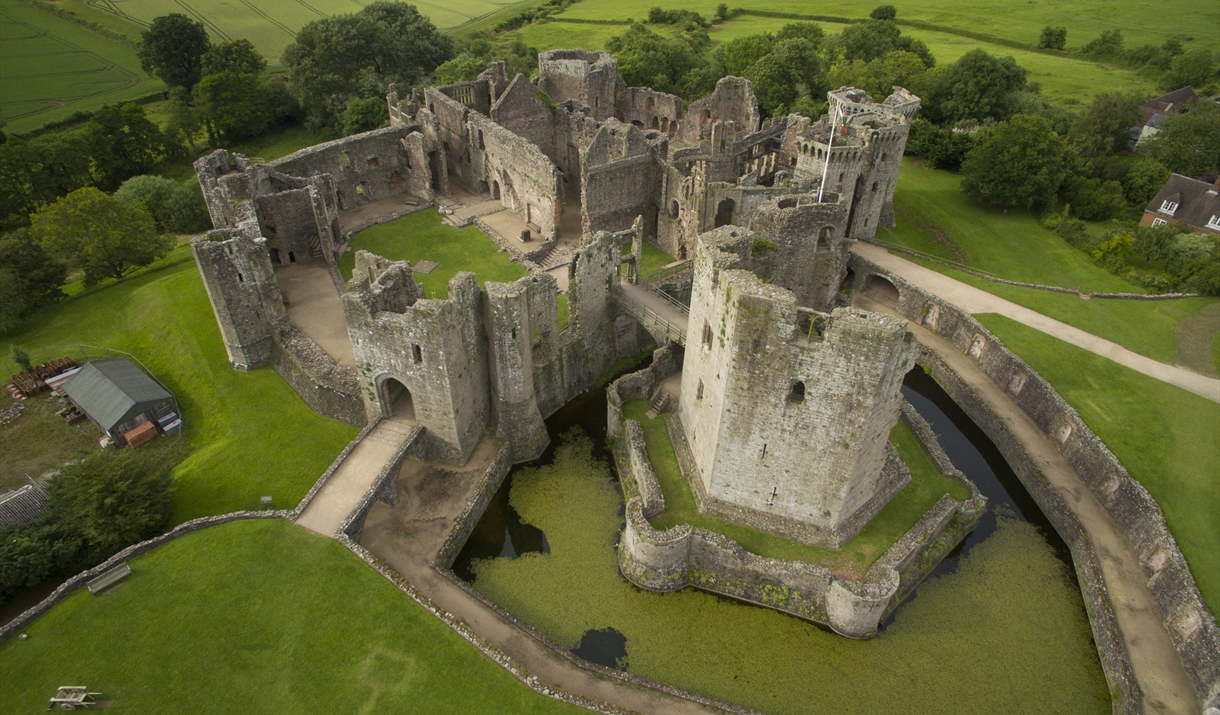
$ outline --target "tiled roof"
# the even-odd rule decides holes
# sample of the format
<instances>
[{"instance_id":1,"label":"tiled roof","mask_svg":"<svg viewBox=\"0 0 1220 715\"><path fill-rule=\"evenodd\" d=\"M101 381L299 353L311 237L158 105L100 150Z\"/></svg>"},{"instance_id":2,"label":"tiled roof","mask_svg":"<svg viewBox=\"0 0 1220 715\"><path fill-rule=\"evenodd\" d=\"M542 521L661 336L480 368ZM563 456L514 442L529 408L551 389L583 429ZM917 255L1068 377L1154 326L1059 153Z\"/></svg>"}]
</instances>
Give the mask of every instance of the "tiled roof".
<instances>
[{"instance_id":1,"label":"tiled roof","mask_svg":"<svg viewBox=\"0 0 1220 715\"><path fill-rule=\"evenodd\" d=\"M1212 217L1220 214L1220 193L1215 185L1178 174L1172 174L1146 209L1147 212L1183 223L1196 228L1220 232L1216 229L1207 226ZM1166 200L1179 204L1172 214L1160 210Z\"/></svg>"}]
</instances>

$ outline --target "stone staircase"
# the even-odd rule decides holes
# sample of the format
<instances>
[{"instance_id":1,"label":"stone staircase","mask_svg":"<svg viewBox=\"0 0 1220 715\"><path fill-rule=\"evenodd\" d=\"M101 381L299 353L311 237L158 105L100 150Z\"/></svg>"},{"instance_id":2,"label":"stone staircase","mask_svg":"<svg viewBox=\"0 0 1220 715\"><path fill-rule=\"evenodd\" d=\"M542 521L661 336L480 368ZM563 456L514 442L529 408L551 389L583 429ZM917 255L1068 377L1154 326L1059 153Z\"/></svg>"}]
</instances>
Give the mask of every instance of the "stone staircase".
<instances>
[{"instance_id":1,"label":"stone staircase","mask_svg":"<svg viewBox=\"0 0 1220 715\"><path fill-rule=\"evenodd\" d=\"M668 407L670 400L670 394L663 388L658 386L655 390L650 400L650 405L646 415L649 419L654 419Z\"/></svg>"},{"instance_id":2,"label":"stone staircase","mask_svg":"<svg viewBox=\"0 0 1220 715\"><path fill-rule=\"evenodd\" d=\"M392 419L383 419L365 438L368 441L395 447L399 446L409 439L415 431L421 429L414 421L403 419Z\"/></svg>"}]
</instances>

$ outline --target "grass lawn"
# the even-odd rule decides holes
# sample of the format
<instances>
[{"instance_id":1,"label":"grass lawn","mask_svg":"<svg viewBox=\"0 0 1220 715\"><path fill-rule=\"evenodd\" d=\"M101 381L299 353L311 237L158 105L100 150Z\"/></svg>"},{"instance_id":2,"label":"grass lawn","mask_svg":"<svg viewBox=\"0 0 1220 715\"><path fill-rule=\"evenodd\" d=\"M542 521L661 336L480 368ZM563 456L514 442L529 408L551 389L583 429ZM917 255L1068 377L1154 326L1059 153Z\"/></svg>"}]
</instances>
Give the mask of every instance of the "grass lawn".
<instances>
[{"instance_id":1,"label":"grass lawn","mask_svg":"<svg viewBox=\"0 0 1220 715\"><path fill-rule=\"evenodd\" d=\"M48 697L63 683L85 683L125 713L349 713L396 712L441 713L572 713L584 711L531 691L340 545L284 521L234 522L187 535L131 562L133 573L120 588L98 598L81 589L29 626L29 641L11 640L0 649L0 698L9 712L42 712Z\"/></svg>"},{"instance_id":2,"label":"grass lawn","mask_svg":"<svg viewBox=\"0 0 1220 715\"><path fill-rule=\"evenodd\" d=\"M640 277L645 278L654 275L667 265L674 262L676 259L665 252L657 246L648 241L643 242L640 272Z\"/></svg>"},{"instance_id":3,"label":"grass lawn","mask_svg":"<svg viewBox=\"0 0 1220 715\"><path fill-rule=\"evenodd\" d=\"M961 502L970 497L969 490L959 482L942 476L908 428L900 422L891 430L890 439L912 473L912 481L852 540L839 549L819 548L741 526L698 512L686 478L682 475L663 418L650 419L645 416L648 406L647 401L637 400L623 404L624 417L639 421L644 430L649 457L666 501L666 512L649 520L655 529L664 530L685 523L726 535L750 552L767 557L819 563L837 571L845 571L859 575L915 524L946 492Z\"/></svg>"},{"instance_id":4,"label":"grass lawn","mask_svg":"<svg viewBox=\"0 0 1220 715\"><path fill-rule=\"evenodd\" d=\"M960 175L948 171L928 169L907 158L903 162L895 195L895 209L904 218L895 229L878 229L876 240L922 250L932 238L925 227L932 227L944 233L965 255L965 263L975 269L1011 280L1060 286L1090 292L1144 292L1088 261L1084 255L1047 229L1027 210L1012 210L1007 213L986 207L965 196L959 189Z\"/></svg>"},{"instance_id":5,"label":"grass lawn","mask_svg":"<svg viewBox=\"0 0 1220 715\"><path fill-rule=\"evenodd\" d=\"M28 483L25 475L37 479L44 473L58 469L68 462L78 460L99 449L98 441L103 433L87 419L70 426L55 412L62 407L56 399L48 400L48 392L26 400L24 409L20 417L6 425L0 425L0 453L5 456L0 462L0 493L15 489ZM5 408L12 404L6 397L2 402Z\"/></svg>"},{"instance_id":6,"label":"grass lawn","mask_svg":"<svg viewBox=\"0 0 1220 715\"><path fill-rule=\"evenodd\" d=\"M133 50L19 0L0 0L0 121L6 122L5 131L12 133L28 131L76 112L96 109L105 104L116 104L164 89L163 84L144 73Z\"/></svg>"},{"instance_id":7,"label":"grass lawn","mask_svg":"<svg viewBox=\"0 0 1220 715\"><path fill-rule=\"evenodd\" d=\"M1220 482L1220 405L1141 374L998 315L986 314L976 317L1058 390L1136 479L1145 486L1160 505L1171 530L1187 560L1211 611L1220 612Z\"/></svg>"},{"instance_id":8,"label":"grass lawn","mask_svg":"<svg viewBox=\"0 0 1220 715\"><path fill-rule=\"evenodd\" d=\"M664 594L643 591L619 574L616 550L624 505L606 464L591 457L591 440L567 438L557 449L553 463L547 469L523 468L513 472L509 501L523 521L544 530L551 553L476 561L474 587L563 646L576 647L586 630L613 627L625 636L628 672L771 713L1109 713L1112 709L1079 593L1068 566L1061 562L1035 526L999 517L997 531L966 553L953 572L925 581L878 637L863 642L844 638L787 615L690 589Z\"/></svg>"},{"instance_id":9,"label":"grass lawn","mask_svg":"<svg viewBox=\"0 0 1220 715\"><path fill-rule=\"evenodd\" d=\"M34 314L16 332L0 337L0 355L8 355L10 343L20 345L37 357L42 347L75 344L95 345L130 352L143 362L181 401L190 449L175 469L174 522L242 509L258 509L261 495L272 495L276 509L294 506L358 430L312 412L270 367L243 373L231 369L199 273L188 251L177 249L182 259L64 300Z\"/></svg>"},{"instance_id":10,"label":"grass lawn","mask_svg":"<svg viewBox=\"0 0 1220 715\"><path fill-rule=\"evenodd\" d=\"M340 264L344 280L350 279L354 263L354 251L358 248L395 261L408 260L414 264L425 259L436 262L439 266L428 274L415 273L415 280L423 284L427 298L446 299L449 281L459 272L470 271L476 274L479 286L488 281L510 283L529 274L525 266L509 261L509 255L474 226L455 228L444 223L436 210L426 209L361 231L353 236L350 250L343 255Z\"/></svg>"}]
</instances>

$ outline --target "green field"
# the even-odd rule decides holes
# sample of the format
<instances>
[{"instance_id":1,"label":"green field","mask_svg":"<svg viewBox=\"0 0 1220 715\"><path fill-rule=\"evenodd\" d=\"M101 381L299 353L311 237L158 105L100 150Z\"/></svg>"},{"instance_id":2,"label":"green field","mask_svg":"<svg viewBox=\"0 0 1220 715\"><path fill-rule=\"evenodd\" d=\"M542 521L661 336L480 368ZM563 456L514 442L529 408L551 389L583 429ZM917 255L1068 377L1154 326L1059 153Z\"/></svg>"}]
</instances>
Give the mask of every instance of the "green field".
<instances>
[{"instance_id":1,"label":"green field","mask_svg":"<svg viewBox=\"0 0 1220 715\"><path fill-rule=\"evenodd\" d=\"M8 355L10 344L19 344L34 354L41 347L81 343L132 352L180 399L190 448L173 473L178 484L173 503L175 523L206 515L260 508L260 496L272 495L275 508L293 508L342 449L357 434L357 429L315 414L270 367L243 373L230 368L209 301L188 247L180 246L173 255L179 260L65 300L32 315L23 328L0 339L0 355Z\"/></svg>"},{"instance_id":2,"label":"green field","mask_svg":"<svg viewBox=\"0 0 1220 715\"><path fill-rule=\"evenodd\" d=\"M1047 25L1068 27L1068 49L1077 48L1106 30L1120 29L1128 47L1149 43L1159 45L1171 37L1180 37L1188 48L1203 47L1212 50L1220 40L1220 5L1192 0L1168 0L1162 3L1115 3L1108 0L1085 0L1068 4L1031 0L1018 3L1011 0L982 0L976 3L957 0L921 0L917 3L896 3L899 21L916 20L967 31L990 34L1012 41L1036 44L1042 28ZM863 18L881 2L812 2L797 0L737 0L728 3L729 7L773 12ZM651 7L659 4L654 0L584 0L565 11L563 16L588 19L644 19ZM718 3L714 0L671 0L662 4L667 9L690 9L711 18Z\"/></svg>"},{"instance_id":3,"label":"green field","mask_svg":"<svg viewBox=\"0 0 1220 715\"><path fill-rule=\"evenodd\" d=\"M625 636L628 672L763 711L777 713L1110 713L1112 708L1079 592L1070 572L1035 526L999 516L997 530L966 554L952 572L927 580L877 637L863 642L847 639L777 611L746 605L691 589L663 594L637 589L619 575L616 551L624 504L606 465L592 457L590 440L567 437L547 469L525 468L513 473L509 501L523 521L544 530L551 553L525 553L516 559L476 560L474 587L566 648L575 647L586 630L613 627Z\"/></svg>"},{"instance_id":4,"label":"green field","mask_svg":"<svg viewBox=\"0 0 1220 715\"><path fill-rule=\"evenodd\" d=\"M960 176L948 171L928 169L909 158L904 160L895 197L897 228L877 230L878 242L901 246L947 260L963 262L970 267L1005 279L1065 287L1090 292L1145 292L1090 262L1085 254L1067 244L1053 232L1044 228L1030 212L1016 209L1006 213L980 205L959 191ZM1220 300L1214 297L1159 301L1100 299L1084 300L1077 296L1000 284L925 261L914 259L927 267L1165 363L1174 364L1178 358L1176 330L1179 322Z\"/></svg>"},{"instance_id":5,"label":"green field","mask_svg":"<svg viewBox=\"0 0 1220 715\"><path fill-rule=\"evenodd\" d=\"M357 12L369 3L362 0L259 0L193 0L189 2L174 0L61 0L63 6L83 17L133 36L157 17L175 12L187 14L204 23L213 42L241 39L249 39L272 66L278 65L284 48L295 40L296 32L307 23L326 16ZM440 29L450 29L473 22L513 5L521 4L521 0L464 0L454 3L446 3L435 0L417 0L412 3Z\"/></svg>"},{"instance_id":6,"label":"green field","mask_svg":"<svg viewBox=\"0 0 1220 715\"><path fill-rule=\"evenodd\" d=\"M6 123L5 132L26 131L77 112L137 98L163 89L163 84L143 73L133 50L19 0L0 0L0 119Z\"/></svg>"},{"instance_id":7,"label":"green field","mask_svg":"<svg viewBox=\"0 0 1220 715\"><path fill-rule=\"evenodd\" d=\"M806 561L859 576L947 493L959 501L970 499L970 493L965 485L942 476L908 428L900 421L892 431L889 438L912 473L912 481L879 512L858 535L839 549L815 547L742 526L698 512L687 480L682 474L663 418L647 418L648 403L642 399L623 404L624 417L638 421L643 429L649 458L665 499L666 510L648 521L660 532L685 523L729 536L751 553L771 558Z\"/></svg>"},{"instance_id":8,"label":"green field","mask_svg":"<svg viewBox=\"0 0 1220 715\"><path fill-rule=\"evenodd\" d=\"M1220 520L1220 485L1217 481L1217 466L1220 462L1220 405L1199 397L997 315L985 314L976 317L1056 388L1129 471L1132 477L1145 486L1161 507L1170 528L1190 566L1204 598L1213 613L1220 612Z\"/></svg>"},{"instance_id":9,"label":"green field","mask_svg":"<svg viewBox=\"0 0 1220 715\"><path fill-rule=\"evenodd\" d=\"M0 701L9 713L41 713L59 685L84 682L122 713L573 713L585 711L531 691L339 544L284 521L236 521L187 535L131 562L133 573L118 589L97 598L82 588L27 628L28 640L13 639L0 648Z\"/></svg>"}]
</instances>

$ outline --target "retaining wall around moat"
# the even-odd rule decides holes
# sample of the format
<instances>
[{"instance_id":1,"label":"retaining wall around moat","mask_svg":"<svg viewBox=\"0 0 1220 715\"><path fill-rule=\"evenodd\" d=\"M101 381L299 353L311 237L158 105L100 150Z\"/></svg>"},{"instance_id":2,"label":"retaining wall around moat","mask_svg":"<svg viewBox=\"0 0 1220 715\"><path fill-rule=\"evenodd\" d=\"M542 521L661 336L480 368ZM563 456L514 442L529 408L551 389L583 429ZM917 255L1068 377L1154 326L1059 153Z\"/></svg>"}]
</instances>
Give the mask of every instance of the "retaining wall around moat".
<instances>
[{"instance_id":1,"label":"retaining wall around moat","mask_svg":"<svg viewBox=\"0 0 1220 715\"><path fill-rule=\"evenodd\" d=\"M608 434L617 438L613 450L626 500L626 524L618 549L619 568L624 577L639 587L660 592L676 591L689 586L784 612L826 625L843 635L861 639L875 634L881 623L976 525L985 510L986 500L971 481L953 467L928 426L909 404L903 404L902 418L931 456L944 476L966 483L973 497L961 503L946 494L858 579L841 579L824 566L762 557L748 552L728 537L684 523L660 533L646 519L664 512L664 499L648 458L642 429L636 421L622 419L623 401L648 398L662 378L676 370L671 347L656 351L651 367L621 378L608 388ZM666 414L671 439L684 440L675 414ZM692 473L682 457L683 442L674 446L685 474Z\"/></svg>"},{"instance_id":2,"label":"retaining wall around moat","mask_svg":"<svg viewBox=\"0 0 1220 715\"><path fill-rule=\"evenodd\" d=\"M1120 462L1056 390L972 316L855 253L850 261L856 288L865 288L875 275L883 277L898 289L897 313L943 337L976 362L981 370L1019 406L1047 436L1128 538L1147 578L1148 586L1202 708L1220 707L1220 627L1204 602L1185 559L1168 528L1161 509L1144 487L1132 478ZM1141 695L1115 621L1114 610L1091 541L1070 508L1045 479L1017 439L988 404L931 351L923 349L920 359L950 396L992 440L1070 548L1101 661L1110 685L1116 712L1140 712Z\"/></svg>"}]
</instances>

